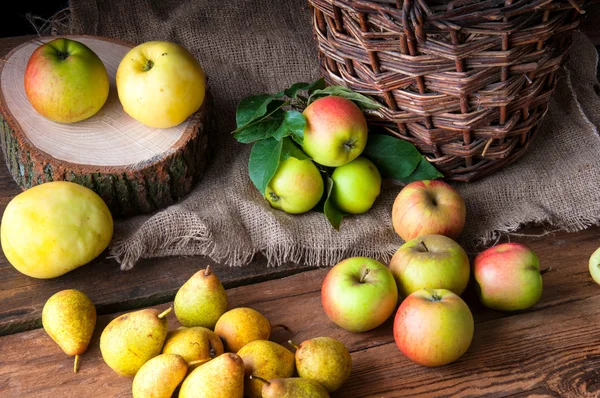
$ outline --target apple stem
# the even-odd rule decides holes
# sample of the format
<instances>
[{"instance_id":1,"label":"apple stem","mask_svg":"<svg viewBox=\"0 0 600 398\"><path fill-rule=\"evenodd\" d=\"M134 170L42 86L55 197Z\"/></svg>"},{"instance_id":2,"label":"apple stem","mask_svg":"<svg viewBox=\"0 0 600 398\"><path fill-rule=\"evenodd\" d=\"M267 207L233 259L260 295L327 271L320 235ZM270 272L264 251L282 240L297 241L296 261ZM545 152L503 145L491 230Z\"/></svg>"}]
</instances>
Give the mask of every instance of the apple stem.
<instances>
[{"instance_id":1,"label":"apple stem","mask_svg":"<svg viewBox=\"0 0 600 398\"><path fill-rule=\"evenodd\" d=\"M173 307L171 305L170 307L158 315L159 320L160 319L162 319L166 316L172 311Z\"/></svg>"},{"instance_id":2,"label":"apple stem","mask_svg":"<svg viewBox=\"0 0 600 398\"><path fill-rule=\"evenodd\" d=\"M540 271L540 275L544 275L549 272L552 272L553 271L553 267L550 267Z\"/></svg>"},{"instance_id":3,"label":"apple stem","mask_svg":"<svg viewBox=\"0 0 600 398\"><path fill-rule=\"evenodd\" d=\"M370 270L369 268L365 268L365 269L359 281L360 283L364 283L365 280L367 276L370 272Z\"/></svg>"},{"instance_id":4,"label":"apple stem","mask_svg":"<svg viewBox=\"0 0 600 398\"><path fill-rule=\"evenodd\" d=\"M425 244L423 240L421 240L420 243L419 243L422 248L422 250L423 248L425 252L429 252L428 248Z\"/></svg>"},{"instance_id":5,"label":"apple stem","mask_svg":"<svg viewBox=\"0 0 600 398\"><path fill-rule=\"evenodd\" d=\"M79 368L80 358L80 356L79 355L75 355L74 364L73 369L74 373L77 373Z\"/></svg>"},{"instance_id":6,"label":"apple stem","mask_svg":"<svg viewBox=\"0 0 600 398\"><path fill-rule=\"evenodd\" d=\"M204 273L205 276L209 276L211 273L211 268L210 270L211 266L209 265L207 265L207 266Z\"/></svg>"},{"instance_id":7,"label":"apple stem","mask_svg":"<svg viewBox=\"0 0 600 398\"><path fill-rule=\"evenodd\" d=\"M252 375L250 375L249 378L250 380L254 380L255 379L261 381L267 385L268 385L272 384L267 380L258 376Z\"/></svg>"},{"instance_id":8,"label":"apple stem","mask_svg":"<svg viewBox=\"0 0 600 398\"><path fill-rule=\"evenodd\" d=\"M288 340L288 342L291 346L297 350L301 347L295 343L291 340Z\"/></svg>"}]
</instances>

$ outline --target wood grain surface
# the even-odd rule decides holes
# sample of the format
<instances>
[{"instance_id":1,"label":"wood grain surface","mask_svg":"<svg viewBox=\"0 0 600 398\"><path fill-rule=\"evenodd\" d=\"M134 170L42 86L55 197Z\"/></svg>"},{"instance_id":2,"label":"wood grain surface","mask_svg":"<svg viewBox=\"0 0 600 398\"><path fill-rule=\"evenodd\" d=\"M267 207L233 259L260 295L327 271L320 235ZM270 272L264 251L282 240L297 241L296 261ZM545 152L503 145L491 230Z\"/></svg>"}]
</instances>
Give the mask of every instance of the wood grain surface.
<instances>
[{"instance_id":1,"label":"wood grain surface","mask_svg":"<svg viewBox=\"0 0 600 398\"><path fill-rule=\"evenodd\" d=\"M296 343L316 336L328 336L342 340L352 352L353 372L350 379L334 397L394 397L405 396L428 397L507 397L512 396L597 397L600 392L600 375L596 370L600 365L600 308L597 304L600 294L600 288L589 276L587 262L591 250L600 239L600 234L597 230L593 240L589 234L558 235L534 242L523 238L539 255L544 275L544 292L540 301L529 310L517 313L503 313L482 308L474 298L472 291L466 292L465 297L475 316L475 339L466 354L453 364L438 368L424 368L409 361L396 347L393 341L391 319L375 330L355 335L340 329L328 320L321 306L320 293L321 281L329 269L314 270L282 279L229 289L230 307L249 306L262 312L274 323L283 323L291 328L291 334L279 329L271 339L282 344L291 337ZM0 376L0 390L8 396L33 397L130 397L131 379L117 376L102 360L98 347L99 334L115 314L100 317L90 348L82 357L81 370L77 375L72 373L72 358L66 356L41 329L0 337ZM175 317L169 316L170 328L178 327ZM164 310L170 304L156 306Z\"/></svg>"}]
</instances>

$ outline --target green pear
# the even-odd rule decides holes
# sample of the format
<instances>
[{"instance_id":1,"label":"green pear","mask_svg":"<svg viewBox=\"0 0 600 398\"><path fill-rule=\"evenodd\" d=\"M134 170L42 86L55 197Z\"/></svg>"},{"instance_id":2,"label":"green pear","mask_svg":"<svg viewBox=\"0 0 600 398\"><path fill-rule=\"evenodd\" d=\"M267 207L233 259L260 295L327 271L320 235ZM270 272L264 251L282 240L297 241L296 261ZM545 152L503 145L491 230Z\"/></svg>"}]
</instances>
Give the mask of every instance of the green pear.
<instances>
[{"instance_id":1,"label":"green pear","mask_svg":"<svg viewBox=\"0 0 600 398\"><path fill-rule=\"evenodd\" d=\"M42 324L45 331L60 347L69 356L75 356L74 368L74 372L77 372L79 364L79 355L83 354L86 350L93 334L96 323L96 308L89 298L83 293L77 290L72 289L58 292L49 298L45 304L42 311Z\"/></svg>"},{"instance_id":2,"label":"green pear","mask_svg":"<svg viewBox=\"0 0 600 398\"><path fill-rule=\"evenodd\" d=\"M279 378L268 380L255 376L250 376L251 379L257 379L264 383L262 390L262 398L295 398L299 397L306 398L329 398L330 396L326 389L318 383L312 380L298 377L284 378Z\"/></svg>"},{"instance_id":3,"label":"green pear","mask_svg":"<svg viewBox=\"0 0 600 398\"><path fill-rule=\"evenodd\" d=\"M154 309L144 309L122 315L111 321L103 331L100 340L100 348L103 359L114 371L123 376L134 376L145 363L161 353L166 338L168 326L166 316L173 309L171 307L164 312Z\"/></svg>"},{"instance_id":4,"label":"green pear","mask_svg":"<svg viewBox=\"0 0 600 398\"><path fill-rule=\"evenodd\" d=\"M195 327L189 328L181 327L168 333L163 350L163 354L176 354L181 356L185 361L190 362L205 359L212 359L224 353L224 348L220 338L211 330L201 327Z\"/></svg>"},{"instance_id":5,"label":"green pear","mask_svg":"<svg viewBox=\"0 0 600 398\"><path fill-rule=\"evenodd\" d=\"M298 346L289 341L297 349L295 355L296 368L300 377L310 379L315 381L322 385L330 393L336 391L349 378L352 368L352 360L348 349L339 341L335 339L327 337L319 337L305 341Z\"/></svg>"},{"instance_id":6,"label":"green pear","mask_svg":"<svg viewBox=\"0 0 600 398\"><path fill-rule=\"evenodd\" d=\"M187 327L200 326L213 330L216 323L223 313L227 312L228 304L226 292L217 276L210 269L210 265L207 268L196 273L186 282L181 286L176 295L174 301L174 308L176 317L182 325Z\"/></svg>"},{"instance_id":7,"label":"green pear","mask_svg":"<svg viewBox=\"0 0 600 398\"><path fill-rule=\"evenodd\" d=\"M263 383L259 380L251 379L250 376L256 376L268 380L276 378L287 378L293 376L295 369L294 358L294 354L284 347L276 343L265 340L254 340L243 347L238 352L244 363L246 377L244 390L245 396L252 398L261 398Z\"/></svg>"},{"instance_id":8,"label":"green pear","mask_svg":"<svg viewBox=\"0 0 600 398\"><path fill-rule=\"evenodd\" d=\"M244 364L242 360L238 355L231 353L225 353L206 363L199 366L190 373L184 381L179 392L179 398L242 398L244 395Z\"/></svg>"},{"instance_id":9,"label":"green pear","mask_svg":"<svg viewBox=\"0 0 600 398\"><path fill-rule=\"evenodd\" d=\"M271 325L267 318L257 311L251 308L242 307L235 308L223 314L219 319L215 327L215 333L223 340L226 350L232 352L237 352L248 343L258 340L268 340L271 333Z\"/></svg>"},{"instance_id":10,"label":"green pear","mask_svg":"<svg viewBox=\"0 0 600 398\"><path fill-rule=\"evenodd\" d=\"M177 387L184 379L188 370L188 364L181 356L173 354L161 354L147 361L137 372L133 381L132 392L134 398L170 398Z\"/></svg>"}]
</instances>

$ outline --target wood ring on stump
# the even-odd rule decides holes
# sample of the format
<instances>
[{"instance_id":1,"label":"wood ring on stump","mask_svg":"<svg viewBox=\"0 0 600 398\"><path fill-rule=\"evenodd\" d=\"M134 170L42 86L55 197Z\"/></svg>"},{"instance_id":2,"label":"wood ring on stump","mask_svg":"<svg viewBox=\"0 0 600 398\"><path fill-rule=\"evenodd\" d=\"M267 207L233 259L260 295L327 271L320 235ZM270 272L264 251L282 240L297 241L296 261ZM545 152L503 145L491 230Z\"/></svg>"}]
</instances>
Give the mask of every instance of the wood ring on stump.
<instances>
[{"instance_id":1,"label":"wood ring on stump","mask_svg":"<svg viewBox=\"0 0 600 398\"><path fill-rule=\"evenodd\" d=\"M115 82L116 71L122 58L135 45L118 40L86 36L66 36L89 46L105 64L110 80L110 92L106 103L100 111L90 118L73 124L55 123L38 114L28 101L24 88L24 72L30 55L43 42L51 41L54 37L31 40L12 50L0 65L0 141L9 172L23 190L45 182L60 180L71 181L92 189L102 197L114 215L131 215L151 212L172 204L190 192L205 170L209 159L209 143L211 98L208 91L201 109L178 126L167 129L152 128L139 123L124 112L118 98Z\"/></svg>"}]
</instances>

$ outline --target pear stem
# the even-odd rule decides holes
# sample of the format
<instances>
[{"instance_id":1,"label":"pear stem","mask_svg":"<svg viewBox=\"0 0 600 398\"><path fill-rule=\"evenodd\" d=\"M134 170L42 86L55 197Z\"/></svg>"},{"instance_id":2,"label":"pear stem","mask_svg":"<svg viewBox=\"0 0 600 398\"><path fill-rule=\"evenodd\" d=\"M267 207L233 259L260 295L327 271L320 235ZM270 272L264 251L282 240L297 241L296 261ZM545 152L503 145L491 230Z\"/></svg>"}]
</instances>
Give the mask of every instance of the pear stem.
<instances>
[{"instance_id":1,"label":"pear stem","mask_svg":"<svg viewBox=\"0 0 600 398\"><path fill-rule=\"evenodd\" d=\"M268 385L272 384L267 380L258 376L252 375L250 375L249 378L250 380L254 380L255 379L261 381L267 385Z\"/></svg>"},{"instance_id":2,"label":"pear stem","mask_svg":"<svg viewBox=\"0 0 600 398\"><path fill-rule=\"evenodd\" d=\"M360 283L364 283L367 276L370 272L370 269L366 267L359 281Z\"/></svg>"},{"instance_id":3,"label":"pear stem","mask_svg":"<svg viewBox=\"0 0 600 398\"><path fill-rule=\"evenodd\" d=\"M277 328L282 328L288 332L291 332L291 329L287 326L283 324L276 324L271 326L271 331L272 331Z\"/></svg>"},{"instance_id":4,"label":"pear stem","mask_svg":"<svg viewBox=\"0 0 600 398\"><path fill-rule=\"evenodd\" d=\"M423 252L429 252L429 250L427 246L425 244L423 240L422 239L419 243L420 247L425 251Z\"/></svg>"},{"instance_id":5,"label":"pear stem","mask_svg":"<svg viewBox=\"0 0 600 398\"><path fill-rule=\"evenodd\" d=\"M209 276L211 273L211 267L212 266L208 265L207 266L204 273L205 276Z\"/></svg>"},{"instance_id":6,"label":"pear stem","mask_svg":"<svg viewBox=\"0 0 600 398\"><path fill-rule=\"evenodd\" d=\"M291 346L297 350L301 347L295 343L291 340L288 340L288 342Z\"/></svg>"},{"instance_id":7,"label":"pear stem","mask_svg":"<svg viewBox=\"0 0 600 398\"><path fill-rule=\"evenodd\" d=\"M171 305L169 308L158 315L158 318L161 319L162 319L168 315L173 309L173 308Z\"/></svg>"},{"instance_id":8,"label":"pear stem","mask_svg":"<svg viewBox=\"0 0 600 398\"><path fill-rule=\"evenodd\" d=\"M201 365L205 363L210 361L213 358L204 358L206 359L202 359L191 361L188 363L188 367L194 366L197 365Z\"/></svg>"},{"instance_id":9,"label":"pear stem","mask_svg":"<svg viewBox=\"0 0 600 398\"><path fill-rule=\"evenodd\" d=\"M75 355L74 364L73 369L74 373L77 373L79 368L80 361L80 357L79 355Z\"/></svg>"}]
</instances>

